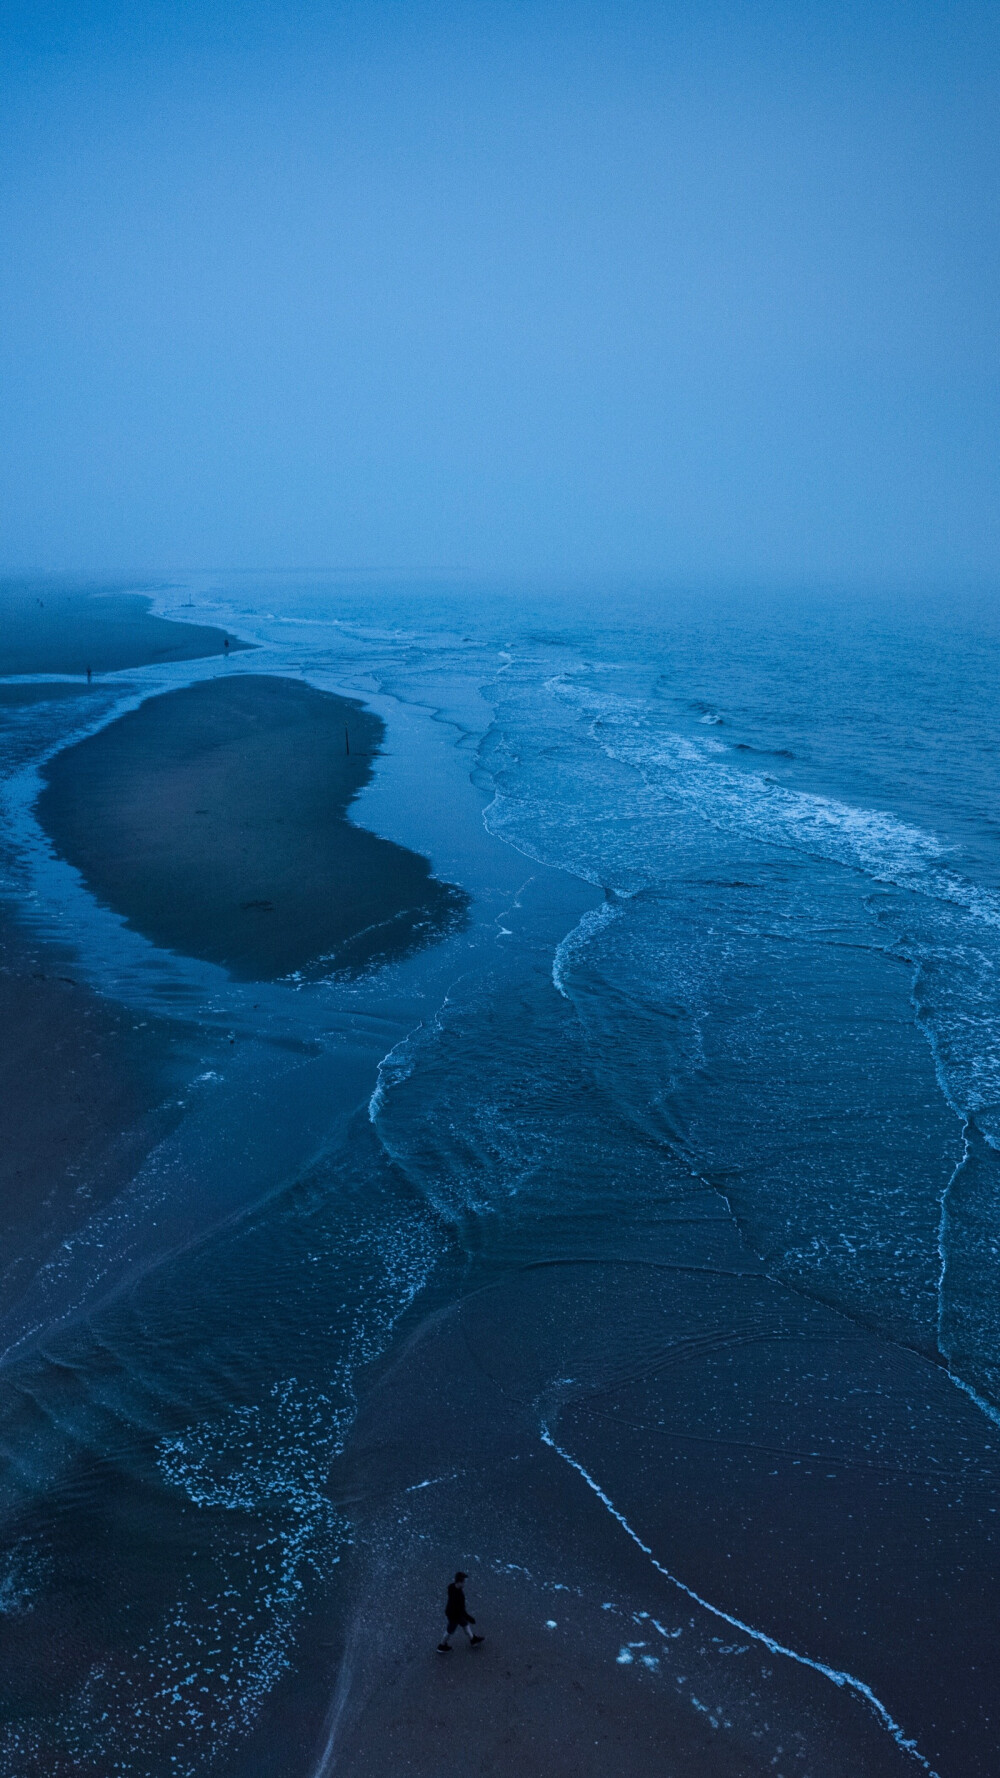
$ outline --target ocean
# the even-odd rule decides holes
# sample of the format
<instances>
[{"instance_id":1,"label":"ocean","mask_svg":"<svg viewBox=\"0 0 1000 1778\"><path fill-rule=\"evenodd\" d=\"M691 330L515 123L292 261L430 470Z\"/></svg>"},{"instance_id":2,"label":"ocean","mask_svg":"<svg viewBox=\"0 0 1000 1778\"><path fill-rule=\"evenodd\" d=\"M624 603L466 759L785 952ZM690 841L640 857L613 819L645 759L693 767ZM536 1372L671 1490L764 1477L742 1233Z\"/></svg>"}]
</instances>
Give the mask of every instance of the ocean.
<instances>
[{"instance_id":1,"label":"ocean","mask_svg":"<svg viewBox=\"0 0 1000 1778\"><path fill-rule=\"evenodd\" d=\"M654 1725L692 1724L704 1773L924 1773L971 1778L996 1772L1000 1467L1000 827L997 798L1000 615L986 595L655 587L485 588L452 576L204 574L155 589L160 616L225 626L254 652L102 674L87 699L52 694L2 708L3 894L10 909L89 989L176 1036L174 1119L121 1192L37 1241L0 1306L0 1447L4 1460L0 1630L16 1675L0 1732L0 1773L315 1778L377 1769L373 1720L389 1654L418 1625L424 1577L469 1568L485 1615L491 1590L581 1652L552 1657L553 1687L576 1662ZM391 964L256 983L161 948L100 902L49 843L33 812L45 760L157 693L239 672L279 675L362 701L385 722L386 742L350 820L420 855L471 899L464 923Z\"/></svg>"}]
</instances>

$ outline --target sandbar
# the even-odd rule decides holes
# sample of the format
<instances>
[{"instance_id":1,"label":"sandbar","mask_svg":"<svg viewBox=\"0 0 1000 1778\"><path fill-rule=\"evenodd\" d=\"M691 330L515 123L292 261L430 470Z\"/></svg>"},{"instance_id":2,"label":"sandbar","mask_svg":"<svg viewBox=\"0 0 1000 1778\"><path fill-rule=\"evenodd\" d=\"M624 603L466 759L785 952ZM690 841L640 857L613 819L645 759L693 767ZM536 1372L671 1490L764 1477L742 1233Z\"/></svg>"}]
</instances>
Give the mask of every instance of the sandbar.
<instances>
[{"instance_id":1,"label":"sandbar","mask_svg":"<svg viewBox=\"0 0 1000 1778\"><path fill-rule=\"evenodd\" d=\"M399 957L455 928L464 916L468 899L461 890L433 877L429 860L351 823L346 810L368 780L385 731L381 720L361 704L287 678L234 672L152 699L51 760L37 815L60 854L79 869L93 894L160 946L224 966L235 979L264 981L303 973L352 974Z\"/></svg>"},{"instance_id":2,"label":"sandbar","mask_svg":"<svg viewBox=\"0 0 1000 1778\"><path fill-rule=\"evenodd\" d=\"M78 581L62 582L58 577L0 581L0 676L47 673L86 676L88 667L94 675L158 662L177 661L242 651L253 646L217 627L161 619L150 614L151 596L115 588L81 589Z\"/></svg>"},{"instance_id":3,"label":"sandbar","mask_svg":"<svg viewBox=\"0 0 1000 1778\"><path fill-rule=\"evenodd\" d=\"M115 1195L179 1116L178 1085L190 1073L189 1032L179 1021L142 1017L94 992L80 977L73 948L41 939L6 902L0 908L0 1098L4 1112L4 1140L0 1154L0 1278L4 1310L10 1310L51 1245ZM95 699L86 681L86 667L94 674L225 653L225 631L193 624L176 624L150 616L150 596L130 593L124 585L82 585L77 578L48 576L0 582L0 675L74 675L68 679L10 677L0 687L0 717L39 702ZM231 636L229 653L247 646Z\"/></svg>"}]
</instances>

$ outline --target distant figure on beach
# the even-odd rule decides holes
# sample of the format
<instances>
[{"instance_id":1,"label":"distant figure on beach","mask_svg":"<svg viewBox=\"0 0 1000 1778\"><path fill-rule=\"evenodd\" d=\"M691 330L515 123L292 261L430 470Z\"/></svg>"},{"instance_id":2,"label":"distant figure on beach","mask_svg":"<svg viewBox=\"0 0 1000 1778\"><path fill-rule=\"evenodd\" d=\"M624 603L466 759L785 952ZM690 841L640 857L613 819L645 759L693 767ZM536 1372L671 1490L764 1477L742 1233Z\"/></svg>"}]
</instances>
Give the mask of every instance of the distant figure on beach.
<instances>
[{"instance_id":1,"label":"distant figure on beach","mask_svg":"<svg viewBox=\"0 0 1000 1778\"><path fill-rule=\"evenodd\" d=\"M89 685L92 681L92 669L89 665L86 669L86 676L87 682Z\"/></svg>"},{"instance_id":2,"label":"distant figure on beach","mask_svg":"<svg viewBox=\"0 0 1000 1778\"><path fill-rule=\"evenodd\" d=\"M466 1572L457 1571L453 1581L448 1585L446 1604L446 1633L444 1639L437 1645L439 1652L451 1652L449 1637L459 1628L464 1629L469 1640L470 1646L480 1645L484 1640L484 1636L473 1633L474 1618L468 1613L464 1591L464 1583L467 1578Z\"/></svg>"},{"instance_id":3,"label":"distant figure on beach","mask_svg":"<svg viewBox=\"0 0 1000 1778\"><path fill-rule=\"evenodd\" d=\"M228 652L230 647L230 643L227 635L224 639L224 651Z\"/></svg>"}]
</instances>

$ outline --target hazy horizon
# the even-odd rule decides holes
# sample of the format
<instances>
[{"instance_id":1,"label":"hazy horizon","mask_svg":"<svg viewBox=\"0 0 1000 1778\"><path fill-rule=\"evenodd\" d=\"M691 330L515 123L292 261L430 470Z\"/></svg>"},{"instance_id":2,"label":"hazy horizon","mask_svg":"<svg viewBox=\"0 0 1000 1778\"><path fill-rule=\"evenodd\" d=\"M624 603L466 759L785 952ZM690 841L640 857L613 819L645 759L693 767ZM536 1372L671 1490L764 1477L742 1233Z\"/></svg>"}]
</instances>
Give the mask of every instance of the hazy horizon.
<instances>
[{"instance_id":1,"label":"hazy horizon","mask_svg":"<svg viewBox=\"0 0 1000 1778\"><path fill-rule=\"evenodd\" d=\"M997 519L996 14L984 5L816 5L455 6L439 5L69 6L3 6L6 125L0 159L3 235L0 573L407 572L566 579L604 574L707 582L991 583L1000 565Z\"/></svg>"}]
</instances>

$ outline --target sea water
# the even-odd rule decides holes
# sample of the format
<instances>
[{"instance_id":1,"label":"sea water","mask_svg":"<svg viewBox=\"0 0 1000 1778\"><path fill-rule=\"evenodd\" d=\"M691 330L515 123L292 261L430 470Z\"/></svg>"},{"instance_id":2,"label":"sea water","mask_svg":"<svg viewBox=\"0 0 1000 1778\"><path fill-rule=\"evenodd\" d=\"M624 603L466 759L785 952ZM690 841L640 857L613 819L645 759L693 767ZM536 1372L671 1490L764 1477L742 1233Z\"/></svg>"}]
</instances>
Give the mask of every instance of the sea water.
<instances>
[{"instance_id":1,"label":"sea water","mask_svg":"<svg viewBox=\"0 0 1000 1778\"><path fill-rule=\"evenodd\" d=\"M158 612L221 624L257 646L253 654L107 675L86 701L55 697L5 714L5 893L98 991L199 1033L181 1119L119 1198L60 1239L0 1318L6 1539L0 1611L47 1647L0 1734L0 1772L333 1772L329 1728L275 1765L268 1711L297 1668L316 1600L335 1601L363 1509L329 1486L383 1367L426 1319L481 1291L470 1340L527 1410L537 1438L684 1606L704 1615L698 1686L716 1688L720 1731L756 1735L760 1770L821 1771L826 1693L870 1723L866 1770L988 1774L997 1754L989 1601L997 1576L1000 1176L1000 835L996 814L998 619L984 598L594 587L556 592L365 577L198 577L157 591ZM161 951L102 906L46 843L31 813L43 759L150 695L220 673L278 672L366 700L387 723L386 747L350 818L418 852L474 898L467 927L404 963L349 979L235 985L221 970ZM608 1653L649 1683L677 1683L640 1635ZM733 1670L758 1656L770 1663L744 1686ZM565 1570L583 1599L597 1580ZM399 1489L420 1484L401 1458Z\"/></svg>"}]
</instances>

